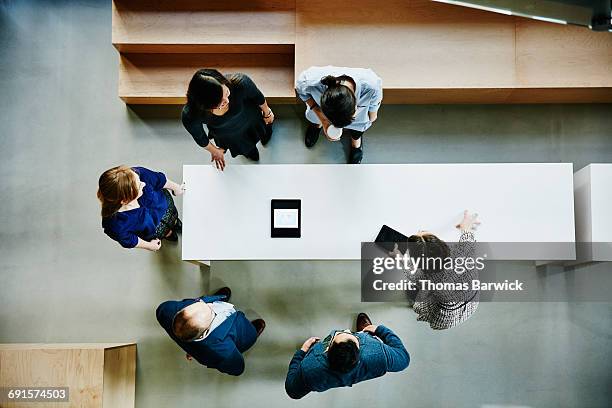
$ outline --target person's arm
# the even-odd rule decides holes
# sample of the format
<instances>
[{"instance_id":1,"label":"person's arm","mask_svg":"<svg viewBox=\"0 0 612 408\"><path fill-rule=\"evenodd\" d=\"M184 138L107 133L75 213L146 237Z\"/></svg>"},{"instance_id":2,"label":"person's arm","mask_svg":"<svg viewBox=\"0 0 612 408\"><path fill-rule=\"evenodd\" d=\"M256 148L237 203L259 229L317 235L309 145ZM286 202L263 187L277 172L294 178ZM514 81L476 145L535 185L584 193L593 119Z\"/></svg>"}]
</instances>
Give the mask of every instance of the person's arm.
<instances>
[{"instance_id":1,"label":"person's arm","mask_svg":"<svg viewBox=\"0 0 612 408\"><path fill-rule=\"evenodd\" d=\"M309 99L304 102L309 106L309 107L315 114L319 120L322 125L322 128L326 135L327 135L327 128L332 124L324 114L319 106L316 102L311 96Z\"/></svg>"},{"instance_id":2,"label":"person's arm","mask_svg":"<svg viewBox=\"0 0 612 408\"><path fill-rule=\"evenodd\" d=\"M306 353L302 350L297 350L294 355L290 363L285 383L285 389L289 397L293 399L299 399L307 395L310 391L307 387L302 377L300 365Z\"/></svg>"},{"instance_id":3,"label":"person's arm","mask_svg":"<svg viewBox=\"0 0 612 408\"><path fill-rule=\"evenodd\" d=\"M301 364L307 352L313 344L320 340L318 337L311 337L305 341L301 348L295 352L293 357L289 365L288 371L285 383L285 390L289 397L293 399L299 399L308 394L311 390L304 381L301 371Z\"/></svg>"},{"instance_id":4,"label":"person's arm","mask_svg":"<svg viewBox=\"0 0 612 408\"><path fill-rule=\"evenodd\" d=\"M274 114L270 107L268 106L267 101L264 101L264 103L260 105L260 110L261 108L263 118L266 125L272 124L275 118Z\"/></svg>"},{"instance_id":5,"label":"person's arm","mask_svg":"<svg viewBox=\"0 0 612 408\"><path fill-rule=\"evenodd\" d=\"M166 182L163 187L163 188L168 190L172 192L174 196L179 196L183 194L185 189L185 183L179 184L169 179L168 178Z\"/></svg>"},{"instance_id":6,"label":"person's arm","mask_svg":"<svg viewBox=\"0 0 612 408\"><path fill-rule=\"evenodd\" d=\"M476 226L480 224L477 213L470 214L468 210L464 210L463 219L455 226L460 232L460 236L458 242L451 247L451 258L468 257L473 257L475 250L475 243L476 241L474 233Z\"/></svg>"},{"instance_id":7,"label":"person's arm","mask_svg":"<svg viewBox=\"0 0 612 408\"><path fill-rule=\"evenodd\" d=\"M218 169L223 170L225 166L224 154L226 150L219 148L209 141L208 135L204 129L202 120L193 116L190 111L189 107L186 104L181 114L181 119L185 128L191 135L198 146L202 147L211 154L211 161L213 161Z\"/></svg>"},{"instance_id":8,"label":"person's arm","mask_svg":"<svg viewBox=\"0 0 612 408\"><path fill-rule=\"evenodd\" d=\"M152 251L156 251L160 249L161 245L161 241L158 239L154 239L149 242L142 239L132 232L125 230L114 230L111 228L105 228L105 233L111 238L119 243L123 248L130 249L134 248L145 249Z\"/></svg>"},{"instance_id":9,"label":"person's arm","mask_svg":"<svg viewBox=\"0 0 612 408\"><path fill-rule=\"evenodd\" d=\"M368 109L368 114L370 122L373 123L377 119L378 115L378 111L382 102L383 96L382 79L377 76L372 72L373 78L371 86L371 97Z\"/></svg>"},{"instance_id":10,"label":"person's arm","mask_svg":"<svg viewBox=\"0 0 612 408\"><path fill-rule=\"evenodd\" d=\"M216 347L213 349L219 353L219 363L213 365L215 368L224 373L234 376L240 376L244 371L245 367L244 358L233 342L224 342L221 350Z\"/></svg>"},{"instance_id":11,"label":"person's arm","mask_svg":"<svg viewBox=\"0 0 612 408\"><path fill-rule=\"evenodd\" d=\"M258 105L261 110L264 121L267 125L272 123L274 120L274 115L271 109L268 105L264 95L248 75L244 74L239 74L238 79L238 85L242 88L246 98L252 101Z\"/></svg>"},{"instance_id":12,"label":"person's arm","mask_svg":"<svg viewBox=\"0 0 612 408\"><path fill-rule=\"evenodd\" d=\"M330 124L330 122L323 113L319 106L313 98L308 89L309 87L309 82L307 78L307 71L303 71L300 75L296 83L295 91L298 96L315 114L319 120L321 124L326 136L327 136L326 131Z\"/></svg>"},{"instance_id":13,"label":"person's arm","mask_svg":"<svg viewBox=\"0 0 612 408\"><path fill-rule=\"evenodd\" d=\"M373 334L382 340L386 357L387 372L398 372L403 370L408 367L410 361L410 357L401 340L395 333L385 326L381 325L376 326L370 325L363 329L363 331Z\"/></svg>"},{"instance_id":14,"label":"person's arm","mask_svg":"<svg viewBox=\"0 0 612 408\"><path fill-rule=\"evenodd\" d=\"M161 240L157 239L154 239L150 241L146 241L142 239L138 237L137 236L138 242L134 248L144 249L149 250L154 252L158 251L161 247Z\"/></svg>"}]
</instances>

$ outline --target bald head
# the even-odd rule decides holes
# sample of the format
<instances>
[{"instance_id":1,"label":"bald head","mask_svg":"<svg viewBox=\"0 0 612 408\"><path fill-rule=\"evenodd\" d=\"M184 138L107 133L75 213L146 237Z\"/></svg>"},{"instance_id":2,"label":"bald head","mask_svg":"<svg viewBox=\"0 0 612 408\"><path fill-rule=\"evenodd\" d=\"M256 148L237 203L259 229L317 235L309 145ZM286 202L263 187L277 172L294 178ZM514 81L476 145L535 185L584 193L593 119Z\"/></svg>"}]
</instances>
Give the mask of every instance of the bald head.
<instances>
[{"instance_id":1,"label":"bald head","mask_svg":"<svg viewBox=\"0 0 612 408\"><path fill-rule=\"evenodd\" d=\"M173 321L173 332L177 338L183 341L192 341L201 337L210 326L212 319L212 311L206 303L202 302L197 302L184 308L177 313Z\"/></svg>"}]
</instances>

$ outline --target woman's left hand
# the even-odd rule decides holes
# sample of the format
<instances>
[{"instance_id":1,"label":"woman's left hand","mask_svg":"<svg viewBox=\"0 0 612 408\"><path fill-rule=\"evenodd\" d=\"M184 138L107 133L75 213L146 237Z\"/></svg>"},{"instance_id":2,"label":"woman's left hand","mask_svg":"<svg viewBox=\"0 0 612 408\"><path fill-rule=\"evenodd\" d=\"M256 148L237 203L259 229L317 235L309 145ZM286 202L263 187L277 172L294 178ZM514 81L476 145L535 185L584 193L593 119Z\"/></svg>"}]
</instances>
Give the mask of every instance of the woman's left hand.
<instances>
[{"instance_id":1,"label":"woman's left hand","mask_svg":"<svg viewBox=\"0 0 612 408\"><path fill-rule=\"evenodd\" d=\"M175 196L179 196L184 194L185 188L185 182L183 182L183 183L179 185L177 184L175 188L173 188L173 193Z\"/></svg>"},{"instance_id":2,"label":"woman's left hand","mask_svg":"<svg viewBox=\"0 0 612 408\"><path fill-rule=\"evenodd\" d=\"M266 112L262 111L262 114L265 124L268 125L273 123L275 117L273 112L270 108L268 112Z\"/></svg>"}]
</instances>

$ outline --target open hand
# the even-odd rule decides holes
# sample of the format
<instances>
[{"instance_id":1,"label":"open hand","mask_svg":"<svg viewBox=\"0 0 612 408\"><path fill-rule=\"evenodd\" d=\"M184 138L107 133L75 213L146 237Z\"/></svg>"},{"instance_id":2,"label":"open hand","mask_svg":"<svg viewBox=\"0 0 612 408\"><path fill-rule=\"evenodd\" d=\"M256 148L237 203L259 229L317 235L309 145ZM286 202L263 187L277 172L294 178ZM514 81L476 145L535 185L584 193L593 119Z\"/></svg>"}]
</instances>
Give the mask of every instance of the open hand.
<instances>
[{"instance_id":1,"label":"open hand","mask_svg":"<svg viewBox=\"0 0 612 408\"><path fill-rule=\"evenodd\" d=\"M225 164L224 153L225 153L224 149L219 148L215 148L211 154L211 162L214 162L217 169L223 171L225 167L226 163Z\"/></svg>"},{"instance_id":2,"label":"open hand","mask_svg":"<svg viewBox=\"0 0 612 408\"><path fill-rule=\"evenodd\" d=\"M462 221L458 224L455 227L463 231L469 231L475 229L476 226L480 225L480 221L478 219L478 214L476 213L470 214L467 209L464 212Z\"/></svg>"}]
</instances>

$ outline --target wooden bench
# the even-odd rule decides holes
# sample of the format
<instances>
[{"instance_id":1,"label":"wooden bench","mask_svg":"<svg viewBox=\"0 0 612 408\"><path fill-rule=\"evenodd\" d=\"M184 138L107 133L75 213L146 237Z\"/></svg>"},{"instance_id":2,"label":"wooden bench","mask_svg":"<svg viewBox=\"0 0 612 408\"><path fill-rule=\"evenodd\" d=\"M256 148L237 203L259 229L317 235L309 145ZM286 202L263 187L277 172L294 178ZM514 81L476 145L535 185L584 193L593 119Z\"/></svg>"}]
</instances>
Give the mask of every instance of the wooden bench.
<instances>
[{"instance_id":1,"label":"wooden bench","mask_svg":"<svg viewBox=\"0 0 612 408\"><path fill-rule=\"evenodd\" d=\"M34 402L6 403L0 400L2 407L18 407L47 406L102 408L134 408L135 402L136 343L90 343L68 344L16 344L0 344L0 387L22 389L30 387L67 387L69 404L65 402L47 403Z\"/></svg>"}]
</instances>

